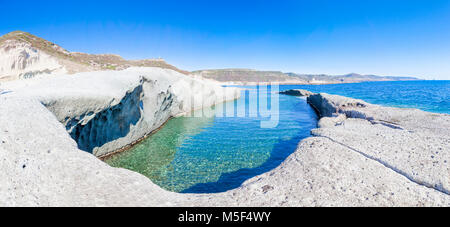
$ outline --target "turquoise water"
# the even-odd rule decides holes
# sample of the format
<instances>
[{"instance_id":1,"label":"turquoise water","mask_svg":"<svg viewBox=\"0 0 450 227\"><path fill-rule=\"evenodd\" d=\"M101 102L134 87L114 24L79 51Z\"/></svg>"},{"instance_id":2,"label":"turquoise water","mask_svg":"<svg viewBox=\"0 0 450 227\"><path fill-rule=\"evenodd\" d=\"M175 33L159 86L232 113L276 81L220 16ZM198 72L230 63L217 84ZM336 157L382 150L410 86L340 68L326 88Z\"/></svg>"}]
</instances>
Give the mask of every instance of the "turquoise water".
<instances>
[{"instance_id":1,"label":"turquoise water","mask_svg":"<svg viewBox=\"0 0 450 227\"><path fill-rule=\"evenodd\" d=\"M299 89L305 89L314 92L321 92L345 96L355 98L362 99L370 103L383 105L387 106L407 108L415 108L431 112L450 114L450 80L445 81L407 81L385 82L370 82L353 84L315 85L286 85L280 86L280 90Z\"/></svg>"},{"instance_id":2,"label":"turquoise water","mask_svg":"<svg viewBox=\"0 0 450 227\"><path fill-rule=\"evenodd\" d=\"M182 117L170 120L162 129L130 150L114 156L105 162L113 166L129 169L140 173L150 178L153 182L166 189L171 191L189 193L203 193L222 192L239 187L245 180L271 170L279 165L291 154L295 151L299 141L310 135L310 130L316 127L317 123L316 115L304 99L296 97L280 96L279 121L278 126L274 128L261 128L261 121L268 118L258 117L250 117L249 102L254 101L247 93L243 93L246 98L244 103L240 99L233 103L236 108L244 106L245 116L241 117Z\"/></svg>"},{"instance_id":3,"label":"turquoise water","mask_svg":"<svg viewBox=\"0 0 450 227\"><path fill-rule=\"evenodd\" d=\"M119 154L106 161L112 166L126 168L140 173L150 178L153 182L170 191L189 193L205 193L222 192L239 187L245 180L268 171L276 167L294 152L300 140L309 136L311 129L316 127L317 121L315 113L303 98L280 95L279 112L279 125L275 128L260 128L263 117L251 118L247 107L245 117L182 117L170 120L162 129L128 151ZM371 103L399 107L417 108L428 111L442 113L450 113L450 81L410 81L408 82L376 82L352 84L322 85L286 85L280 86L279 91L298 88L305 89L315 92L324 92L362 99ZM234 106L246 105L255 98L249 98L247 94L245 101L239 100L233 102ZM248 90L256 87L247 87Z\"/></svg>"}]
</instances>

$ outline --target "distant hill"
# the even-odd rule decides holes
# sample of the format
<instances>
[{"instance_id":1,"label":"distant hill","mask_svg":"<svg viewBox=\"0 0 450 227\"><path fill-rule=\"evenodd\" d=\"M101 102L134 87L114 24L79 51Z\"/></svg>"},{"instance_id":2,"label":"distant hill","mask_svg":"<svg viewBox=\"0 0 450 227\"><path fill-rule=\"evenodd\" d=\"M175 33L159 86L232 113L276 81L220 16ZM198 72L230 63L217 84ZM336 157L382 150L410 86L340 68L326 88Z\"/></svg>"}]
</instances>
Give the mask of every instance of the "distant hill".
<instances>
[{"instance_id":1,"label":"distant hill","mask_svg":"<svg viewBox=\"0 0 450 227\"><path fill-rule=\"evenodd\" d=\"M28 78L43 74L59 74L66 73L70 74L80 72L104 70L120 70L135 66L168 68L185 74L189 74L189 72L181 70L167 63L162 59L131 60L127 60L117 55L109 54L103 54L99 55L73 52L70 52L58 45L38 37L26 32L19 31L15 31L0 37L0 80L12 80L22 78Z\"/></svg>"},{"instance_id":2,"label":"distant hill","mask_svg":"<svg viewBox=\"0 0 450 227\"><path fill-rule=\"evenodd\" d=\"M323 74L321 75L307 74L285 73L278 71L262 71L247 69L215 69L213 70L205 70L193 71L192 74L201 77L218 81L223 83L242 84L267 83L268 82L278 82L282 84L313 84L336 83L353 83L371 81L394 81L413 80L417 80L417 78L411 77L396 77L386 76L366 75L362 75L354 73L343 75L332 76Z\"/></svg>"},{"instance_id":3,"label":"distant hill","mask_svg":"<svg viewBox=\"0 0 450 227\"><path fill-rule=\"evenodd\" d=\"M225 69L203 70L195 71L191 73L177 68L167 63L162 59L127 60L118 55L110 54L91 54L74 52L70 52L56 44L26 32L19 31L15 31L0 37L0 81L11 80L35 77L39 75L58 74L71 74L81 72L104 70L122 70L133 66L144 67L157 67L171 69L187 75L192 74L199 77L215 80L222 83L239 84L252 84L270 82L278 82L282 84L312 84L335 83L349 83L369 81L417 80L411 77L386 77L371 75L362 75L354 73L339 76L286 73L278 71L262 71L247 69Z\"/></svg>"},{"instance_id":4,"label":"distant hill","mask_svg":"<svg viewBox=\"0 0 450 227\"><path fill-rule=\"evenodd\" d=\"M248 69L218 69L216 70L205 70L190 72L193 74L201 77L218 81L224 83L224 82L245 83L273 82L275 81L279 82L290 83L305 83L306 81L299 77L294 77L288 74L278 71L260 71Z\"/></svg>"}]
</instances>

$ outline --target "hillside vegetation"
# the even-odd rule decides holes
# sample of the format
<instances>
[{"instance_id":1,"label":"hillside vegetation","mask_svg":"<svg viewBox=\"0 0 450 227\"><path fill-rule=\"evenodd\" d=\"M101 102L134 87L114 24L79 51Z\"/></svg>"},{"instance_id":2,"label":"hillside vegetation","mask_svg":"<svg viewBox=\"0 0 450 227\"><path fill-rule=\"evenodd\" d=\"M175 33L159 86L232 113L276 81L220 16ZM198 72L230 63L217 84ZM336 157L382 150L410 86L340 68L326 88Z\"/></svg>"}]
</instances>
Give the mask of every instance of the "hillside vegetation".
<instances>
[{"instance_id":1,"label":"hillside vegetation","mask_svg":"<svg viewBox=\"0 0 450 227\"><path fill-rule=\"evenodd\" d=\"M129 60L127 60L118 55L110 54L102 54L98 55L74 52L70 52L56 44L26 32L19 31L15 31L0 37L0 47L5 46L9 40L18 43L25 43L29 44L34 48L47 54L61 61L62 65L69 65L74 68L74 64L79 66L88 68L81 70L69 70L69 73L73 72L84 71L109 70L120 70L135 66L146 67L157 67L175 70L184 74L189 74L189 72L179 69L167 63L162 59ZM7 45L4 48L6 52L10 49L16 47L13 45Z\"/></svg>"}]
</instances>

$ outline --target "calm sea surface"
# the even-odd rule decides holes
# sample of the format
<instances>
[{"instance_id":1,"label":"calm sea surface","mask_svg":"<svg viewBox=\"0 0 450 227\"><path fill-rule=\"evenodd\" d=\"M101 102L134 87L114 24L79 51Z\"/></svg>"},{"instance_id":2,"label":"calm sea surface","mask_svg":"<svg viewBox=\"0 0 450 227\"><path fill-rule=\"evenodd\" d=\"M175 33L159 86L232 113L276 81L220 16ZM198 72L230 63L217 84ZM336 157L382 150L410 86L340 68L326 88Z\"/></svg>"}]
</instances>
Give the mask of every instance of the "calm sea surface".
<instances>
[{"instance_id":1,"label":"calm sea surface","mask_svg":"<svg viewBox=\"0 0 450 227\"><path fill-rule=\"evenodd\" d=\"M345 96L355 98L362 99L367 102L375 104L379 104L387 106L407 108L415 108L431 112L450 114L450 80L445 81L407 81L385 82L371 82L352 84L320 85L321 86L307 85L291 85L281 86L280 90L299 89L305 89L314 92L321 92Z\"/></svg>"}]
</instances>

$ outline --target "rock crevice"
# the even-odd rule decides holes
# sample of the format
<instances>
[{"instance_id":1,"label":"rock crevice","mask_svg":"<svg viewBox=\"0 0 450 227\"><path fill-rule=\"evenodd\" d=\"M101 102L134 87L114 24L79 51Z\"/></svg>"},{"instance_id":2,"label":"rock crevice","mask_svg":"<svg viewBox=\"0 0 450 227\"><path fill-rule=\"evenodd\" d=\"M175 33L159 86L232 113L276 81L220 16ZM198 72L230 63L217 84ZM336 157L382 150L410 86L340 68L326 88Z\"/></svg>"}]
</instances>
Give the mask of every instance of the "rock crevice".
<instances>
[{"instance_id":1,"label":"rock crevice","mask_svg":"<svg viewBox=\"0 0 450 227\"><path fill-rule=\"evenodd\" d=\"M381 164L387 168L395 172L404 177L410 181L418 185L426 187L443 193L447 195L450 195L449 191L438 187L435 187L435 185L430 185L429 183L425 182L420 182L416 180L413 176L408 175L408 173L404 172L401 170L378 158L369 155L354 148L335 140L329 137L325 136L316 136L328 139L334 143L338 144L347 148L367 158L377 162Z\"/></svg>"},{"instance_id":2,"label":"rock crevice","mask_svg":"<svg viewBox=\"0 0 450 227\"><path fill-rule=\"evenodd\" d=\"M80 116L69 120L65 124L67 130L73 139L77 142L79 149L92 153L95 148L101 147L105 144L123 137L130 133L131 129L141 120L143 108L140 105L143 94L142 85L140 85L132 91L127 93L119 103L92 115L96 115L92 117L89 116L90 120L83 124L84 116Z\"/></svg>"},{"instance_id":3,"label":"rock crevice","mask_svg":"<svg viewBox=\"0 0 450 227\"><path fill-rule=\"evenodd\" d=\"M102 72L82 73L71 76L63 76L26 81L30 84L19 81L11 82L5 85L15 93L7 96L23 96L36 98L53 113L66 128L71 137L77 142L79 149L92 153L98 157L107 155L123 148L143 138L158 128L170 118L197 109L210 106L239 97L240 93L239 89L233 88L223 88L217 84L192 78L174 71L156 68L132 68L119 72L108 71ZM191 105L185 103L191 103L191 99L202 100Z\"/></svg>"}]
</instances>

